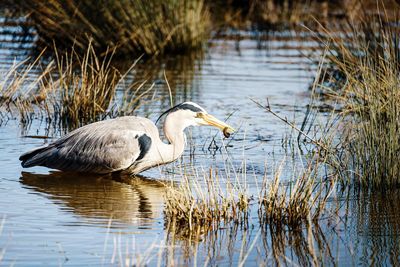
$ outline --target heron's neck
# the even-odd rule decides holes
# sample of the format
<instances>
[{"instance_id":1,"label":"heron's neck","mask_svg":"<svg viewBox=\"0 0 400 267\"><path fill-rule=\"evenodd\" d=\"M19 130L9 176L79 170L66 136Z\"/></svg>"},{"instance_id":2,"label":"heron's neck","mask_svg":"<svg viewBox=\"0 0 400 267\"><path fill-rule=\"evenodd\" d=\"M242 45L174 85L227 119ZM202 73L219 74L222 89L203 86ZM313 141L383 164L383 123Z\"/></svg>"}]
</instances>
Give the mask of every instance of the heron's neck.
<instances>
[{"instance_id":1,"label":"heron's neck","mask_svg":"<svg viewBox=\"0 0 400 267\"><path fill-rule=\"evenodd\" d=\"M171 162L175 160L181 156L183 154L185 146L186 141L186 137L184 131L185 127L182 125L177 125L167 124L167 122L164 126L164 133L166 137L169 142L169 144L164 144L164 148L162 154L162 160L165 162Z\"/></svg>"}]
</instances>

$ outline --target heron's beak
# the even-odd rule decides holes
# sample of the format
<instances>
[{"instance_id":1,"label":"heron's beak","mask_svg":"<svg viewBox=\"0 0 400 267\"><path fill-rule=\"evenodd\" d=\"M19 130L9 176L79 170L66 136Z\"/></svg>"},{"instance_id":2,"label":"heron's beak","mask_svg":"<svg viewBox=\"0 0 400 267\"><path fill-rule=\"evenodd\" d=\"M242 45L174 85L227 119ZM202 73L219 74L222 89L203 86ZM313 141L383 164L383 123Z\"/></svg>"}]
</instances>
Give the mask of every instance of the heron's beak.
<instances>
[{"instance_id":1,"label":"heron's beak","mask_svg":"<svg viewBox=\"0 0 400 267\"><path fill-rule=\"evenodd\" d=\"M227 124L219 120L213 116L209 114L203 114L203 116L202 117L206 124L207 125L213 126L218 128L223 131L225 137L227 137L227 138L235 131L234 128L233 128Z\"/></svg>"}]
</instances>

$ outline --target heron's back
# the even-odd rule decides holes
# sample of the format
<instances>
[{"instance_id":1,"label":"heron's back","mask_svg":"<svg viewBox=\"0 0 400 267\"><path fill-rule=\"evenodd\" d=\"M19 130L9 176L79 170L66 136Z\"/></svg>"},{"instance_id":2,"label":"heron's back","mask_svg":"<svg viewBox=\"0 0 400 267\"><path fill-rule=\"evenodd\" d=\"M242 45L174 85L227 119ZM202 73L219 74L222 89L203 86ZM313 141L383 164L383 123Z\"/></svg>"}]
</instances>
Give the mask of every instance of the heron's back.
<instances>
[{"instance_id":1,"label":"heron's back","mask_svg":"<svg viewBox=\"0 0 400 267\"><path fill-rule=\"evenodd\" d=\"M149 120L145 118L130 116L126 116L94 123L84 126L73 131L45 147L41 147L21 155L20 159L23 167L41 166L67 171L105 173L122 170L128 168L140 155L143 159L143 138L139 139L144 135L151 139L159 136L158 131L154 124ZM149 141L146 139L145 149L149 149Z\"/></svg>"}]
</instances>

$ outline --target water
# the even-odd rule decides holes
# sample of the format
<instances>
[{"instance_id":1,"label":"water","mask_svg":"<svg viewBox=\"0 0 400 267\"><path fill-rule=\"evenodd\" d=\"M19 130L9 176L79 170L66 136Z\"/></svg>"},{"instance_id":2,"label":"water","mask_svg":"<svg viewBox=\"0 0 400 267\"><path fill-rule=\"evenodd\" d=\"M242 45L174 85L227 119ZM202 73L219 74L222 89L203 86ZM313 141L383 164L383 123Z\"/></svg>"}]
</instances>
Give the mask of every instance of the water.
<instances>
[{"instance_id":1,"label":"water","mask_svg":"<svg viewBox=\"0 0 400 267\"><path fill-rule=\"evenodd\" d=\"M46 135L57 137L59 133L46 131L46 126L41 120L34 120L28 128L22 126L17 119L12 119L0 127L0 218L2 222L0 241L0 265L32 266L45 265L85 266L139 264L160 265L237 265L244 262L249 266L275 264L274 255L285 255L279 259L285 265L309 265L315 260L330 265L396 264L399 259L398 219L399 192L358 197L330 199L330 206L339 208L335 216L324 217L310 229L275 229L270 225L260 227L256 211L251 212L248 224L226 226L211 232L189 237L183 232L172 234L163 215L165 188L158 182L165 179L181 162L159 169L152 169L142 174L143 178L73 176L38 167L23 170L17 157L23 152L43 144L44 139L23 137L27 135ZM139 81L149 78L157 82L156 95L162 98L139 109L137 115L147 116L154 121L169 105L168 95L164 81L164 69L170 82L176 103L188 100L196 102L218 118L224 119L240 130L229 140L224 140L221 133L209 128L197 128L189 131L190 143L184 154L182 162L207 169L210 165L223 170L228 155L234 166L240 166L246 159L248 171L260 177L266 172L265 163L278 164L286 153L281 141L290 131L288 127L256 106L251 99L266 103L267 98L277 113L300 123L309 102L309 86L317 68L307 57L315 43L306 33L280 32L270 35L267 41L260 42L252 33L242 32L244 38L239 42L227 38L213 40L207 53L199 58L167 58L157 67L139 64L129 78ZM32 42L12 39L9 33L20 32L19 27L2 25L0 29L0 72L8 68L14 60L23 60ZM256 183L249 179L250 193L257 193ZM228 142L227 151L219 148ZM173 177L178 183L180 175Z\"/></svg>"}]
</instances>

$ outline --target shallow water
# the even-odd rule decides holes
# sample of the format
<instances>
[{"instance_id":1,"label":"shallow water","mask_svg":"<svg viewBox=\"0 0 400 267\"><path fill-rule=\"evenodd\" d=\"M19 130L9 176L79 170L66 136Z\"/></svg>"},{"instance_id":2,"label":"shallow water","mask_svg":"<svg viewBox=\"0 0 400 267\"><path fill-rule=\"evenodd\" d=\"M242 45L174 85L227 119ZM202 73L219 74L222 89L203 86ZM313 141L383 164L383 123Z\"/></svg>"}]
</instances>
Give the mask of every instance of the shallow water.
<instances>
[{"instance_id":1,"label":"shallow water","mask_svg":"<svg viewBox=\"0 0 400 267\"><path fill-rule=\"evenodd\" d=\"M200 234L190 238L183 233L171 234L163 215L165 189L157 182L169 178L172 171L177 173L172 179L179 182L179 162L160 169L153 169L143 173L141 178L73 176L50 171L45 168L22 169L18 160L19 154L44 143L44 139L23 137L27 135L42 135L59 136L57 132L47 132L45 123L35 119L28 128L22 126L17 119L12 119L0 126L0 219L3 218L0 239L0 265L8 266L67 265L128 265L133 262L152 265L194 265L207 263L211 265L274 265L274 254L284 254L280 262L289 265L307 265L312 263L313 258L328 265L396 264L399 259L399 192L352 197L348 200L339 198L338 216L324 218L311 229L278 231L269 225L260 228L256 209L251 213L248 224L224 226L214 232ZM139 63L129 79L156 81L156 97L164 97L137 110L137 115L146 116L154 120L170 105L163 75L164 68L171 85L176 103L188 100L196 102L218 118L224 119L240 130L230 139L223 139L221 133L209 128L196 128L189 131L189 145L183 157L182 163L207 170L210 166L223 170L228 159L238 169L245 158L247 170L260 179L266 171L265 162L272 166L279 163L285 155L285 147L281 142L290 131L286 126L256 106L251 99L265 103L267 98L276 112L300 123L309 102L309 88L316 66L306 57L314 43L306 33L284 32L269 34L268 40L261 42L250 33L244 32L241 42L225 39L212 41L210 49L201 58L166 58L159 68ZM18 28L0 26L0 72L10 66L13 60L23 60L31 43L11 38L8 32L19 32ZM255 194L257 190L255 180L248 180L250 194ZM338 203L332 197L331 207ZM222 144L229 144L225 150Z\"/></svg>"}]
</instances>

